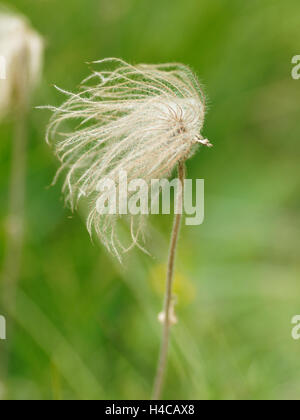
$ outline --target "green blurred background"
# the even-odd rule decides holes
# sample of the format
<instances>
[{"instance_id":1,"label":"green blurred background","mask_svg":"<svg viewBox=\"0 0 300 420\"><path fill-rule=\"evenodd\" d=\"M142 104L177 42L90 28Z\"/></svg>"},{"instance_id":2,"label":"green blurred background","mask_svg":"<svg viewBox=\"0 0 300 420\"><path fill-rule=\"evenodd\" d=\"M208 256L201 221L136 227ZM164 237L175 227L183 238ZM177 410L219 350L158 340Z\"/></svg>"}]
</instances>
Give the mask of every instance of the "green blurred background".
<instances>
[{"instance_id":1,"label":"green blurred background","mask_svg":"<svg viewBox=\"0 0 300 420\"><path fill-rule=\"evenodd\" d=\"M147 246L153 254L152 259L135 250L122 268L99 246L91 243L82 219L65 208L61 195L61 180L55 187L48 188L59 165L43 139L49 113L34 109L36 105L59 104L65 99L51 85L74 91L81 80L90 73L88 62L106 57L120 57L132 63L151 63L179 61L191 66L203 82L210 103L204 133L215 145L214 150L203 149L188 163L189 177L206 179L206 221L201 227L184 227L179 248L176 283L179 323L174 329L164 399L300 399L300 343L291 339L291 318L300 312L299 198L299 114L300 82L291 78L292 57L300 53L299 0L157 0L12 0L16 9L27 16L46 41L45 66L43 80L35 95L31 113L26 205L26 232L21 276L18 283L15 310L8 310L2 298L0 313L7 318L7 341L0 341L0 398L12 399L146 399L150 397L159 348L161 328L156 319L161 309L171 216L153 218ZM0 256L2 262L6 244L5 225L7 219L13 123L7 120L0 125Z\"/></svg>"}]
</instances>

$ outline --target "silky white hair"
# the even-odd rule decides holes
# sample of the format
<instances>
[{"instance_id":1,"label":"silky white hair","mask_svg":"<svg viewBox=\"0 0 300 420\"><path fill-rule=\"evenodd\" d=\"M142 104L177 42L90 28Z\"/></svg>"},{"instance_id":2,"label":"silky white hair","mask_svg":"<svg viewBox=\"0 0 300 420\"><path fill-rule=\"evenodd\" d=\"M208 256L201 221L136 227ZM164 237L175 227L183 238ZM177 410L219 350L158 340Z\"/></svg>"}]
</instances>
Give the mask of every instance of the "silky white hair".
<instances>
[{"instance_id":1,"label":"silky white hair","mask_svg":"<svg viewBox=\"0 0 300 420\"><path fill-rule=\"evenodd\" d=\"M209 142L201 137L200 132L203 126L205 113L205 98L198 81L190 69L182 64L138 65L133 66L119 59L111 58L93 63L101 67L82 83L79 93L72 93L58 89L69 97L60 108L50 107L54 112L48 128L47 141L52 144L61 164L56 179L63 171L66 175L63 190L67 201L73 211L82 199L87 200L89 207L87 226L90 234L96 233L107 249L119 258L121 254L136 245L142 248L140 241L143 236L143 217L131 216L131 245L127 248L121 243L117 230L118 221L122 216L102 215L97 212L97 201L100 195L96 187L103 178L111 179L118 185L120 171L127 171L128 182L133 179L143 179L150 185L151 180L169 177L179 161L185 160L193 154L200 143L210 146ZM72 122L79 122L75 127L71 128Z\"/></svg>"},{"instance_id":2,"label":"silky white hair","mask_svg":"<svg viewBox=\"0 0 300 420\"><path fill-rule=\"evenodd\" d=\"M36 85L39 80L41 72L43 57L43 41L40 35L32 29L26 18L20 15L12 13L6 9L0 8L0 57L1 61L0 100L0 117L4 116L11 111L14 106L20 99L20 97L27 97L30 92Z\"/></svg>"}]
</instances>

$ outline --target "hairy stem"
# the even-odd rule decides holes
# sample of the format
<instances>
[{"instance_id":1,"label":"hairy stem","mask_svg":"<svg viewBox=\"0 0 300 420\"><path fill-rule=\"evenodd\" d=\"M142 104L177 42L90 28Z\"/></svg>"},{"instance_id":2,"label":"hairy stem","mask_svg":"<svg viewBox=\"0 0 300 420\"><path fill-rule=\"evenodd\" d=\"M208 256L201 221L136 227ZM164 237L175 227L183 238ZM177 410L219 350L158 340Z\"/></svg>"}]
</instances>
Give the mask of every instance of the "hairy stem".
<instances>
[{"instance_id":1,"label":"hairy stem","mask_svg":"<svg viewBox=\"0 0 300 420\"><path fill-rule=\"evenodd\" d=\"M169 254L167 276L164 309L164 321L161 347L154 387L152 400L157 400L161 398L161 396L164 380L167 365L171 326L170 317L172 306L172 301L173 297L172 293L173 287L175 263L177 246L178 242L182 219L183 198L185 173L185 164L183 161L178 164L178 176L183 188L178 188L177 197L177 209L182 209L175 214L173 229L171 237L171 242Z\"/></svg>"}]
</instances>

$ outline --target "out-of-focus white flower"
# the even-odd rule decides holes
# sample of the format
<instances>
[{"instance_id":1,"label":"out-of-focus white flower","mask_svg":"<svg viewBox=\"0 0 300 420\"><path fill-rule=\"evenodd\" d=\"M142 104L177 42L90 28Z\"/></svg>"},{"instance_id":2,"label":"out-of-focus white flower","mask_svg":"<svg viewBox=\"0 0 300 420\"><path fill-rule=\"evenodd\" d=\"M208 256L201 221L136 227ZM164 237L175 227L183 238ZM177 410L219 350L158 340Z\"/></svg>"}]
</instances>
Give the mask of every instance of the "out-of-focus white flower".
<instances>
[{"instance_id":1,"label":"out-of-focus white flower","mask_svg":"<svg viewBox=\"0 0 300 420\"><path fill-rule=\"evenodd\" d=\"M139 65L133 66L119 59L105 59L96 63L101 68L84 81L78 94L62 91L69 98L60 108L52 108L54 113L48 129L48 141L53 144L56 153L62 165L58 173L65 172L66 177L63 189L68 203L74 210L81 199L88 200L90 211L87 222L89 233L95 232L110 251L118 256L125 250L115 229L120 216L102 215L97 210L97 200L100 194L96 189L102 179L112 179L118 186L120 171L126 171L129 182L134 179L143 179L150 185L151 180L169 177L179 161L185 160L193 154L200 143L210 146L209 142L201 137L200 132L203 126L205 111L205 99L197 79L189 68L181 64ZM138 245L141 234L141 219L133 217L131 221L131 233L133 245ZM134 220L138 220L138 226L134 226ZM77 124L71 130L72 122ZM69 124L67 129L63 123Z\"/></svg>"},{"instance_id":2,"label":"out-of-focus white flower","mask_svg":"<svg viewBox=\"0 0 300 420\"><path fill-rule=\"evenodd\" d=\"M0 117L6 114L21 101L28 100L28 96L39 80L42 66L43 46L43 41L39 34L33 30L25 17L5 11L0 10L0 61L1 65L0 96Z\"/></svg>"}]
</instances>

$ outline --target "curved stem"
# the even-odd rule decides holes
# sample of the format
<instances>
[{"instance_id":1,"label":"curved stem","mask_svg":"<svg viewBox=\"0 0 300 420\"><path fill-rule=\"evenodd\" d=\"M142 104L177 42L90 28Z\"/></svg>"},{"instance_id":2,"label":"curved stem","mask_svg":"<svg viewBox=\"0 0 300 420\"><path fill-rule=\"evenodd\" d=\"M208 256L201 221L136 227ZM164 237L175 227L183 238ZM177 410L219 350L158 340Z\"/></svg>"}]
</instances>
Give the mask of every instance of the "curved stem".
<instances>
[{"instance_id":1,"label":"curved stem","mask_svg":"<svg viewBox=\"0 0 300 420\"><path fill-rule=\"evenodd\" d=\"M12 159L10 186L9 209L9 214L7 226L7 237L6 252L3 267L3 285L4 291L2 295L5 302L6 306L14 303L17 284L20 273L21 260L23 244L24 226L25 191L26 183L27 149L27 130L29 106L29 89L28 85L29 51L24 48L19 58L19 62L20 68L16 82L16 93L14 109L15 115L15 128L13 140Z\"/></svg>"},{"instance_id":2,"label":"curved stem","mask_svg":"<svg viewBox=\"0 0 300 420\"><path fill-rule=\"evenodd\" d=\"M8 205L8 211L5 254L3 260L3 266L0 276L0 303L7 312L15 309L16 299L16 295L21 268L24 234L25 191L26 183L27 159L28 122L29 100L27 64L28 56L28 52L24 51L19 57L20 63L20 67L16 84L16 92L14 110L15 116L14 133L12 143L12 150L10 183ZM1 375L3 379L7 376L10 351L10 346L8 345L2 349L1 354L2 366ZM12 325L10 325L10 337L12 334Z\"/></svg>"},{"instance_id":3,"label":"curved stem","mask_svg":"<svg viewBox=\"0 0 300 420\"><path fill-rule=\"evenodd\" d=\"M167 365L171 326L170 317L172 306L172 294L174 278L174 273L176 254L177 247L181 225L182 219L183 201L185 170L185 164L183 161L178 164L178 175L182 188L179 187L177 193L177 211L175 215L173 229L171 237L171 242L169 254L168 266L164 308L164 321L162 339L160 354L154 386L152 399L156 400L160 399Z\"/></svg>"},{"instance_id":4,"label":"curved stem","mask_svg":"<svg viewBox=\"0 0 300 420\"><path fill-rule=\"evenodd\" d=\"M5 301L6 306L14 304L16 288L20 271L22 249L23 245L24 227L24 213L25 191L26 168L27 130L26 123L27 116L27 112L26 108L21 108L18 112L18 117L16 121L14 138L13 143L12 164L10 186L9 209L9 214L7 224L7 238L6 249L3 266L2 279L3 282L2 287L4 288L2 296Z\"/></svg>"}]
</instances>

